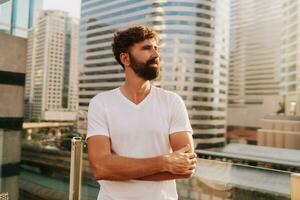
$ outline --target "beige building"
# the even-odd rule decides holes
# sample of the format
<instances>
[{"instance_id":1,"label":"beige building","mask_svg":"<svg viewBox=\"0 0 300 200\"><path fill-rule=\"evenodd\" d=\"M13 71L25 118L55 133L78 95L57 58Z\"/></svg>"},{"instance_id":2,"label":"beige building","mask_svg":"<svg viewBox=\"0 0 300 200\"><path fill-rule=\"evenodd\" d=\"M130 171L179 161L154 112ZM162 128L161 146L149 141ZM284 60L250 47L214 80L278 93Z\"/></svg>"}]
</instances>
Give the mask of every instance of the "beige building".
<instances>
[{"instance_id":1,"label":"beige building","mask_svg":"<svg viewBox=\"0 0 300 200\"><path fill-rule=\"evenodd\" d=\"M283 148L300 149L300 80L299 69L300 65L299 54L299 44L300 46L299 37L300 37L299 24L300 20L298 16L300 12L300 0L291 1L285 0L281 2L282 13L281 17L283 21L280 33L281 33L280 54L279 70L280 84L280 90L282 97L282 113L279 115L266 116L262 121L262 129L258 130L258 145Z\"/></svg>"},{"instance_id":2,"label":"beige building","mask_svg":"<svg viewBox=\"0 0 300 200\"><path fill-rule=\"evenodd\" d=\"M300 116L290 116L270 115L265 117L262 121L262 128L258 130L257 144L261 146L265 146L283 148L296 149L300 149Z\"/></svg>"},{"instance_id":3,"label":"beige building","mask_svg":"<svg viewBox=\"0 0 300 200\"><path fill-rule=\"evenodd\" d=\"M78 58L78 32L79 34L78 20L69 17L66 12L53 10L51 11L41 11L38 15L34 28L29 31L28 38L28 50L26 76L25 105L26 110L25 115L27 121L66 121L75 120L78 106L77 78Z\"/></svg>"},{"instance_id":4,"label":"beige building","mask_svg":"<svg viewBox=\"0 0 300 200\"><path fill-rule=\"evenodd\" d=\"M278 68L280 61L280 44L282 21L281 14L282 10L281 5L281 0L276 0L272 1L266 0L257 1L249 0L231 0L231 39L230 56L229 79L229 94L228 117L228 127L235 126L249 128L257 128L261 126L260 120L267 114L276 112L279 108L279 102L283 100L280 94Z\"/></svg>"},{"instance_id":5,"label":"beige building","mask_svg":"<svg viewBox=\"0 0 300 200\"><path fill-rule=\"evenodd\" d=\"M281 33L282 36L281 41L281 50L280 74L280 86L282 94L285 98L285 111L286 115L293 115L300 116L300 76L299 72L300 68L300 61L299 57L300 51L299 47L300 43L300 24L300 18L298 17L300 13L300 1L296 0L292 1L286 0L282 1L283 17L283 25Z\"/></svg>"},{"instance_id":6,"label":"beige building","mask_svg":"<svg viewBox=\"0 0 300 200\"><path fill-rule=\"evenodd\" d=\"M25 39L0 33L0 101L0 192L8 192L10 200L19 200L18 176L20 172L19 167L21 159L21 135L23 119L24 103L25 67L26 69L26 46L27 40Z\"/></svg>"}]
</instances>

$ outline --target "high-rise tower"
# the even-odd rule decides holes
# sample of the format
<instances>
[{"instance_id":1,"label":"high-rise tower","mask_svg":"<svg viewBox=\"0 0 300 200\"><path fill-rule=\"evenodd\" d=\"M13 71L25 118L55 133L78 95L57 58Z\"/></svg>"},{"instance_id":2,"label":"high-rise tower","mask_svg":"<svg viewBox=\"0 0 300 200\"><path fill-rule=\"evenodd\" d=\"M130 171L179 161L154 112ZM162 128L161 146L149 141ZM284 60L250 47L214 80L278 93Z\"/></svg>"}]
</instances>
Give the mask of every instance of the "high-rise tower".
<instances>
[{"instance_id":1,"label":"high-rise tower","mask_svg":"<svg viewBox=\"0 0 300 200\"><path fill-rule=\"evenodd\" d=\"M34 28L29 31L27 57L26 81L25 96L25 118L28 120L37 120L58 121L75 120L78 101L77 84L78 52L78 20L68 17L67 13L62 11L40 11Z\"/></svg>"},{"instance_id":2,"label":"high-rise tower","mask_svg":"<svg viewBox=\"0 0 300 200\"><path fill-rule=\"evenodd\" d=\"M281 30L282 26L281 7L281 0L277 0L273 1L265 0L260 1L246 0L241 1L237 0L231 0L231 39L230 58L229 81L229 96L228 119L228 127L233 126L249 128L256 128L260 127L260 121L265 115L276 112L279 108L278 104L282 99L279 94L279 76L278 72L280 60Z\"/></svg>"},{"instance_id":3,"label":"high-rise tower","mask_svg":"<svg viewBox=\"0 0 300 200\"><path fill-rule=\"evenodd\" d=\"M227 93L229 34L229 0L220 1L208 0L168 0L149 0L145 1L135 0L82 0L81 23L80 29L81 35L80 49L81 55L80 87L79 96L79 106L80 110L86 110L90 99L98 93L120 86L124 79L124 73L121 66L117 64L112 53L111 46L114 31L125 28L133 24L143 24L151 27L158 31L160 36L160 51L162 68L161 77L154 84L166 89L174 91L182 97L186 104L194 131L194 139L196 148L211 148L223 146L225 141Z\"/></svg>"}]
</instances>

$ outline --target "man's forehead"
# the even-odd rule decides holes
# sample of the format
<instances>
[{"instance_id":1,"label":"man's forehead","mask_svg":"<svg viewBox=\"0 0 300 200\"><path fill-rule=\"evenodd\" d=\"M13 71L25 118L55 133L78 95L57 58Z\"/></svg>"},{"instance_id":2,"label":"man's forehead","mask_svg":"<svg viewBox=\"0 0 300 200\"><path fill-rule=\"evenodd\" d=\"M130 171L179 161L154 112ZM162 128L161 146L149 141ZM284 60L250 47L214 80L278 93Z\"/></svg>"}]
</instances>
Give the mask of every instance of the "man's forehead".
<instances>
[{"instance_id":1,"label":"man's forehead","mask_svg":"<svg viewBox=\"0 0 300 200\"><path fill-rule=\"evenodd\" d=\"M143 41L136 43L135 43L134 47L135 45L138 46L151 45L152 46L153 45L154 46L158 46L158 43L156 39L152 38L153 39L147 39Z\"/></svg>"}]
</instances>

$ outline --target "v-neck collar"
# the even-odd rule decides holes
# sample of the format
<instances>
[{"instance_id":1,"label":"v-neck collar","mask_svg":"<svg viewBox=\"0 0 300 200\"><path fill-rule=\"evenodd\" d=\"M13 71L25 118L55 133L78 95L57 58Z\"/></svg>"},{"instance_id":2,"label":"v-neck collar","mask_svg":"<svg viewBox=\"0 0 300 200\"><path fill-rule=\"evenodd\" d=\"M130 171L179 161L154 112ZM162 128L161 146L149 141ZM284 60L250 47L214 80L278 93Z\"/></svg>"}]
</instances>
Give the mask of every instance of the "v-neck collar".
<instances>
[{"instance_id":1,"label":"v-neck collar","mask_svg":"<svg viewBox=\"0 0 300 200\"><path fill-rule=\"evenodd\" d=\"M121 97L122 101L131 106L137 108L141 107L148 102L153 94L154 90L154 86L151 85L150 90L150 91L146 97L138 104L136 104L128 99L121 91L121 88L120 87L117 89L118 93Z\"/></svg>"}]
</instances>

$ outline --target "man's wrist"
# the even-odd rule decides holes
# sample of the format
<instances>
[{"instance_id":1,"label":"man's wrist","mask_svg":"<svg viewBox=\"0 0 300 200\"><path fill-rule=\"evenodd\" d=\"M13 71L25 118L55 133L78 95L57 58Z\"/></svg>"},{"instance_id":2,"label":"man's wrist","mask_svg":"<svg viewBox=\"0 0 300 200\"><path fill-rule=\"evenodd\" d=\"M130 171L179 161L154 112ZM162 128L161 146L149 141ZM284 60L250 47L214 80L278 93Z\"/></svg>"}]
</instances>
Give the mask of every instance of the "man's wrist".
<instances>
[{"instance_id":1,"label":"man's wrist","mask_svg":"<svg viewBox=\"0 0 300 200\"><path fill-rule=\"evenodd\" d=\"M159 157L159 163L158 161L161 171L162 172L169 172L170 168L169 170L170 166L170 156L168 155L163 155Z\"/></svg>"}]
</instances>

